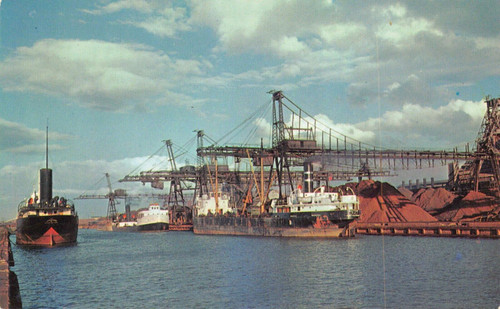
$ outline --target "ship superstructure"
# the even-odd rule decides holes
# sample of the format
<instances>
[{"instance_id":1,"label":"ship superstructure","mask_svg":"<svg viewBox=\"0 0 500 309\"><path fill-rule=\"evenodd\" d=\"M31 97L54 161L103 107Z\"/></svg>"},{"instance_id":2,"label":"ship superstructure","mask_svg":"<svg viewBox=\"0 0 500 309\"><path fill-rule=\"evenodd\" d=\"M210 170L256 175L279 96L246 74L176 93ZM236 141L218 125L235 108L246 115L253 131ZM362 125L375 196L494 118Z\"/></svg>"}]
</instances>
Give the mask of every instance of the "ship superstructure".
<instances>
[{"instance_id":1,"label":"ship superstructure","mask_svg":"<svg viewBox=\"0 0 500 309\"><path fill-rule=\"evenodd\" d=\"M155 203L150 205L147 210L142 210L138 212L137 221L137 227L138 231L163 231L168 230L169 224L169 213L168 209L161 208L159 204Z\"/></svg>"}]
</instances>

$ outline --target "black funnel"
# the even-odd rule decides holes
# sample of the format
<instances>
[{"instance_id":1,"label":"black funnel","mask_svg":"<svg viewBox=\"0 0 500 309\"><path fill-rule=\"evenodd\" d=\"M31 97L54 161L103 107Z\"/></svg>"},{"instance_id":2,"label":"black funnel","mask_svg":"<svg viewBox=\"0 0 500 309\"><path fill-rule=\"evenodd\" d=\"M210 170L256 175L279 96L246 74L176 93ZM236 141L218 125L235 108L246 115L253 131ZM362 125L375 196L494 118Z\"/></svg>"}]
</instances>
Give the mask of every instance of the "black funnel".
<instances>
[{"instance_id":1,"label":"black funnel","mask_svg":"<svg viewBox=\"0 0 500 309\"><path fill-rule=\"evenodd\" d=\"M125 207L126 217L127 217L127 221L130 221L131 219L131 209L129 204L128 203Z\"/></svg>"},{"instance_id":2,"label":"black funnel","mask_svg":"<svg viewBox=\"0 0 500 309\"><path fill-rule=\"evenodd\" d=\"M40 202L43 204L47 203L47 204L51 201L52 197L52 170L47 168L43 168L45 169L40 169Z\"/></svg>"}]
</instances>

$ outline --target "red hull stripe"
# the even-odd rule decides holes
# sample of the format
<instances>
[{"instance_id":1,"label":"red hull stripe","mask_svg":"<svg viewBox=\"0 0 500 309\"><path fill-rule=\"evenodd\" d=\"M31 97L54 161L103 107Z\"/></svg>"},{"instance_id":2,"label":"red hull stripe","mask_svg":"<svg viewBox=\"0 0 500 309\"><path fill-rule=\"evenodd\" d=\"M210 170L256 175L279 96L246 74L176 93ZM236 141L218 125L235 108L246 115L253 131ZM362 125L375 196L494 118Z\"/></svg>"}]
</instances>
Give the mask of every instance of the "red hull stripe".
<instances>
[{"instance_id":1,"label":"red hull stripe","mask_svg":"<svg viewBox=\"0 0 500 309\"><path fill-rule=\"evenodd\" d=\"M25 241L24 240L22 244L30 245L51 246L64 243L65 243L69 242L63 238L60 234L51 227L39 238L37 239L33 239Z\"/></svg>"}]
</instances>

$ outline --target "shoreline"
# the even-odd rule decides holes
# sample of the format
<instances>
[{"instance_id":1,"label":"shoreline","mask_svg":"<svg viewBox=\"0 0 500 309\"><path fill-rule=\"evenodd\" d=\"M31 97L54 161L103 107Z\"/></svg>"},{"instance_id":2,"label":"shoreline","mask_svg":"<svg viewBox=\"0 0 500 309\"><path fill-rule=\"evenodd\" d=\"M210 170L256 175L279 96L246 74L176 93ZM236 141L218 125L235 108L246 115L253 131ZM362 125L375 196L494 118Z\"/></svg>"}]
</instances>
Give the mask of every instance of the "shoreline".
<instances>
[{"instance_id":1,"label":"shoreline","mask_svg":"<svg viewBox=\"0 0 500 309\"><path fill-rule=\"evenodd\" d=\"M414 236L437 237L448 237L452 238L457 237L482 238L500 238L500 221L477 222L473 221L456 222L450 221L416 222L361 222L357 221L350 224L349 229L354 230L355 234L364 235L378 235L401 236ZM101 223L93 224L86 221L84 225L80 225L79 229L93 229L103 231L112 231ZM208 230L204 231L198 231L194 234L215 235L230 235L230 233L226 233L219 231L212 233ZM182 231L191 231L187 228ZM94 219L95 223L99 221Z\"/></svg>"},{"instance_id":2,"label":"shoreline","mask_svg":"<svg viewBox=\"0 0 500 309\"><path fill-rule=\"evenodd\" d=\"M17 275L9 268L14 266L14 259L11 247L9 229L5 226L0 226L0 308L22 308L22 304L20 290Z\"/></svg>"}]
</instances>

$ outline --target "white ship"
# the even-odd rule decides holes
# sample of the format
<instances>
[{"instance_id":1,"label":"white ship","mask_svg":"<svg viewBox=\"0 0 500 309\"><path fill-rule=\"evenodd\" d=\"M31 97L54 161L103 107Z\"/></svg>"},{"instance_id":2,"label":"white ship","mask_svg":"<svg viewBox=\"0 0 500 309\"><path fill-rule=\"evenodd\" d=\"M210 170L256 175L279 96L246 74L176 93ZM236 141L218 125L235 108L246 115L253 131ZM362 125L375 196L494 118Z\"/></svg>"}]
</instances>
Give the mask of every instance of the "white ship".
<instances>
[{"instance_id":1,"label":"white ship","mask_svg":"<svg viewBox=\"0 0 500 309\"><path fill-rule=\"evenodd\" d=\"M142 210L138 212L137 221L137 227L138 231L157 231L168 230L169 224L169 211L166 209L160 207L159 204L151 204L147 210Z\"/></svg>"},{"instance_id":2,"label":"white ship","mask_svg":"<svg viewBox=\"0 0 500 309\"><path fill-rule=\"evenodd\" d=\"M349 187L351 194L340 194L336 192L325 192L325 187L321 186L312 192L303 192L300 188L290 194L285 205L276 205L276 200L273 200L271 207L271 213L281 216L298 215L308 215L312 216L327 215L330 220L335 221L352 220L359 217L359 199Z\"/></svg>"},{"instance_id":3,"label":"white ship","mask_svg":"<svg viewBox=\"0 0 500 309\"><path fill-rule=\"evenodd\" d=\"M229 203L230 199L229 195L225 194L221 194L220 191L216 196L214 192L210 192L210 195L205 194L198 198L196 202L195 211L195 216L201 216L222 215L235 212L233 208L230 207Z\"/></svg>"}]
</instances>

